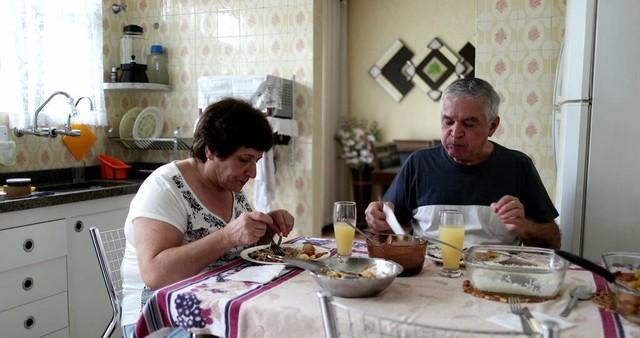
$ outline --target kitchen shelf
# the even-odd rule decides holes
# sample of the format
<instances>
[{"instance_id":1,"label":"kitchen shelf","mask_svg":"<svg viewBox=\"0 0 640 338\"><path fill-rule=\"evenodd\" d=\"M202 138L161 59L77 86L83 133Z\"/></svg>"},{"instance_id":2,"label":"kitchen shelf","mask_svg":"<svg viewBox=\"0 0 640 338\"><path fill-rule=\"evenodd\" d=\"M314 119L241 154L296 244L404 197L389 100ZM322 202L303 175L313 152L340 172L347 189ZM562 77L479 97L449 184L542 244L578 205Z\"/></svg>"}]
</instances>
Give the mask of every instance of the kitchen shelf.
<instances>
[{"instance_id":1,"label":"kitchen shelf","mask_svg":"<svg viewBox=\"0 0 640 338\"><path fill-rule=\"evenodd\" d=\"M137 90L160 91L168 91L172 90L171 85L155 83L148 83L126 82L118 82L114 83L106 82L102 85L104 90Z\"/></svg>"},{"instance_id":2,"label":"kitchen shelf","mask_svg":"<svg viewBox=\"0 0 640 338\"><path fill-rule=\"evenodd\" d=\"M169 137L164 138L147 138L143 139L121 138L108 138L111 140L119 141L125 148L133 150L171 150L175 151L182 150L190 150L193 143L193 138Z\"/></svg>"}]
</instances>

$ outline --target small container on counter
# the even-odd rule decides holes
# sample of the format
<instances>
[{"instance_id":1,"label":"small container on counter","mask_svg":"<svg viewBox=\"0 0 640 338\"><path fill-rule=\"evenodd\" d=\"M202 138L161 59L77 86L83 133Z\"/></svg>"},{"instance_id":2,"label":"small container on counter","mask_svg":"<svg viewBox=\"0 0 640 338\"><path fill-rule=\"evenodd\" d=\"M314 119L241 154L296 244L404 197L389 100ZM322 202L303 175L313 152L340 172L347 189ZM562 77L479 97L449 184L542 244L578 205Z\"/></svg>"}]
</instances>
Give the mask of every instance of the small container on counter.
<instances>
[{"instance_id":1,"label":"small container on counter","mask_svg":"<svg viewBox=\"0 0 640 338\"><path fill-rule=\"evenodd\" d=\"M13 198L17 197L28 196L31 192L31 178L13 178L11 179L7 179L4 188L7 197Z\"/></svg>"}]
</instances>

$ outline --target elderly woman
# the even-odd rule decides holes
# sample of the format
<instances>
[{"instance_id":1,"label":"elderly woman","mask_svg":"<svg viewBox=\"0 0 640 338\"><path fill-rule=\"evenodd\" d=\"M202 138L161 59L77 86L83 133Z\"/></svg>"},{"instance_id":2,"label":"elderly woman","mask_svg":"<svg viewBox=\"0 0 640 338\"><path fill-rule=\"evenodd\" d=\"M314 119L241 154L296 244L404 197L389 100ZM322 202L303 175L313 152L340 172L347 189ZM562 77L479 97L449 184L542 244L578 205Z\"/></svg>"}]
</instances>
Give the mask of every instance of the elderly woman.
<instances>
[{"instance_id":1,"label":"elderly woman","mask_svg":"<svg viewBox=\"0 0 640 338\"><path fill-rule=\"evenodd\" d=\"M256 175L256 163L272 145L272 130L265 116L246 102L228 98L207 107L201 116L194 134L194 141L191 158L166 164L154 171L144 182L131 203L129 213L125 223L127 243L121 271L123 278L122 324L126 337L130 337L145 300L151 291L197 274L212 265L220 265L238 257L239 252L246 246L253 245L275 233L287 236L295 223L293 216L285 210L276 210L267 214L253 211L242 191L245 184Z\"/></svg>"}]
</instances>

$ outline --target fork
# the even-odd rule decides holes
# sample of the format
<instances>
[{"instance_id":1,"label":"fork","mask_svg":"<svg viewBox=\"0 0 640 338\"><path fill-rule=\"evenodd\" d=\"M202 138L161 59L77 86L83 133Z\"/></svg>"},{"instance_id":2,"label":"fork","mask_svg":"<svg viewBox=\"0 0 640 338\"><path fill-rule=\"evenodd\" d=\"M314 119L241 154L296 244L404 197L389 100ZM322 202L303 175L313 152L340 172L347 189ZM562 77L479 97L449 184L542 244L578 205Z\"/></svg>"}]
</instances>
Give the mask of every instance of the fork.
<instances>
[{"instance_id":1,"label":"fork","mask_svg":"<svg viewBox=\"0 0 640 338\"><path fill-rule=\"evenodd\" d=\"M511 312L519 316L521 321L522 327L525 334L533 336L534 332L527 318L524 313L519 300L517 297L509 297L508 302Z\"/></svg>"},{"instance_id":2,"label":"fork","mask_svg":"<svg viewBox=\"0 0 640 338\"><path fill-rule=\"evenodd\" d=\"M273 253L279 256L286 256L284 251L282 249L273 239L273 237L269 236L270 244L270 248Z\"/></svg>"}]
</instances>

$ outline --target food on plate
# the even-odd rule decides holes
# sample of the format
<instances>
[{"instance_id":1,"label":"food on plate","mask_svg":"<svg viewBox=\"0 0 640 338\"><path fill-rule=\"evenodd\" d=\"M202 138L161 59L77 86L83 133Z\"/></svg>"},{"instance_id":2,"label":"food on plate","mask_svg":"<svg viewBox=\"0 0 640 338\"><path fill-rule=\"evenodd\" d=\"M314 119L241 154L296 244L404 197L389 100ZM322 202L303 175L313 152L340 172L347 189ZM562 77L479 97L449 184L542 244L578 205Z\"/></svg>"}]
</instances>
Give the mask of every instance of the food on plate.
<instances>
[{"instance_id":1,"label":"food on plate","mask_svg":"<svg viewBox=\"0 0 640 338\"><path fill-rule=\"evenodd\" d=\"M548 260L546 256L542 256L538 254L533 254L524 252L518 253L513 253L490 250L481 251L477 250L473 253L475 261L490 265L492 264L506 266L523 266L544 268L546 265Z\"/></svg>"},{"instance_id":2,"label":"food on plate","mask_svg":"<svg viewBox=\"0 0 640 338\"><path fill-rule=\"evenodd\" d=\"M304 243L302 249L303 253L307 255L307 256L311 256L315 254L315 248L312 244L306 243Z\"/></svg>"},{"instance_id":3,"label":"food on plate","mask_svg":"<svg viewBox=\"0 0 640 338\"><path fill-rule=\"evenodd\" d=\"M493 261L497 260L500 256L498 252L490 250L488 250L484 252L476 252L474 253L475 257L476 258L482 261Z\"/></svg>"},{"instance_id":4,"label":"food on plate","mask_svg":"<svg viewBox=\"0 0 640 338\"><path fill-rule=\"evenodd\" d=\"M371 265L368 265L361 271L357 273L357 276L361 278L368 279L374 279L378 278L378 277L375 271L375 266ZM330 278L345 278L346 274L339 271L331 270L330 270L323 274Z\"/></svg>"},{"instance_id":5,"label":"food on plate","mask_svg":"<svg viewBox=\"0 0 640 338\"><path fill-rule=\"evenodd\" d=\"M305 243L301 249L293 247L287 246L283 246L282 249L285 253L286 257L302 259L309 260L314 260L319 258L329 253L326 251L317 251L313 245ZM268 247L248 253L249 257L255 260L263 262L272 262L270 263L281 262L276 256L275 258L273 251Z\"/></svg>"},{"instance_id":6,"label":"food on plate","mask_svg":"<svg viewBox=\"0 0 640 338\"><path fill-rule=\"evenodd\" d=\"M634 272L623 272L619 271L615 273L614 274L618 280L619 280L624 283L628 286L636 290L640 291L640 270L638 270Z\"/></svg>"},{"instance_id":7,"label":"food on plate","mask_svg":"<svg viewBox=\"0 0 640 338\"><path fill-rule=\"evenodd\" d=\"M473 285L476 289L505 294L524 295L542 297L549 297L555 295L558 289L558 285L562 283L562 277L554 273L538 274L517 273L513 272L490 270L481 270L479 269L472 272L472 281Z\"/></svg>"},{"instance_id":8,"label":"food on plate","mask_svg":"<svg viewBox=\"0 0 640 338\"><path fill-rule=\"evenodd\" d=\"M615 294L616 302L618 311L626 318L635 321L640 322L640 300L640 296L620 289ZM626 272L618 271L614 273L618 281L625 284L635 290L640 292L640 269L633 272Z\"/></svg>"}]
</instances>

